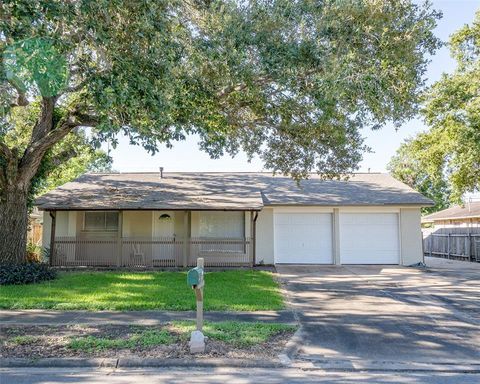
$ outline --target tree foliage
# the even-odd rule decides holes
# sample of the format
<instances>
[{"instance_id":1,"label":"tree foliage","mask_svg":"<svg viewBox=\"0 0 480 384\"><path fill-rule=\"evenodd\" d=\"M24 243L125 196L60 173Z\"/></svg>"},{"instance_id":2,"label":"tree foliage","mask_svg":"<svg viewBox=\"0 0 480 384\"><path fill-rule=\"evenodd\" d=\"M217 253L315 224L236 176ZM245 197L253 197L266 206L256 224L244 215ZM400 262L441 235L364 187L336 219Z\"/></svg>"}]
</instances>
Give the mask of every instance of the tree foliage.
<instances>
[{"instance_id":1,"label":"tree foliage","mask_svg":"<svg viewBox=\"0 0 480 384\"><path fill-rule=\"evenodd\" d=\"M51 57L62 57L69 74L69 87L53 96L73 93L76 97L55 101L66 106L75 122L51 128L70 130L72 125L84 124L97 126L101 139L121 131L154 152L159 142L170 143L194 132L200 135L202 148L214 157L244 149L249 155L260 154L269 169L301 176L313 169L328 175L356 168L364 148L358 128L371 125L378 127L391 120L399 124L414 113L426 63L425 53L433 53L439 42L431 33L438 15L427 6L413 4L409 1L328 1L321 3L309 1L131 1L127 0L66 2L65 1L3 1L4 16L2 26L6 56L20 68L25 80L7 83L9 87L25 93L27 84L36 84L35 91L46 98L63 83L63 65L53 64ZM26 52L36 59L33 67L23 65ZM38 67L51 76L38 78ZM41 64L42 49L49 54ZM35 38L41 39L39 44L30 43Z\"/></svg>"},{"instance_id":2,"label":"tree foliage","mask_svg":"<svg viewBox=\"0 0 480 384\"><path fill-rule=\"evenodd\" d=\"M257 153L268 168L298 178L307 177L309 171L315 170L328 178L356 169L366 149L360 131L363 127L379 128L389 120L399 124L415 114L426 68L428 54L432 54L440 43L432 33L439 15L427 4L416 4L409 0L324 0L253 0L247 1L221 0L3 0L0 4L0 103L2 132L0 136L0 212L7 216L14 212L13 203L24 204L19 199L30 190L44 159L55 145L80 127L93 127L95 141L110 139L114 145L120 131L153 153L161 142L168 145L195 132L200 138L200 147L214 158L243 150L251 157ZM10 145L4 138L13 129L12 111L27 107L33 98L40 98L40 106L25 149ZM3 244L0 239L0 259Z\"/></svg>"},{"instance_id":3,"label":"tree foliage","mask_svg":"<svg viewBox=\"0 0 480 384\"><path fill-rule=\"evenodd\" d=\"M451 52L457 63L457 69L451 74L443 74L441 79L432 86L425 95L425 101L422 113L429 129L403 145L392 162L393 174L405 173L403 168L415 164L413 173L417 179L428 179L432 186L431 194L435 195L446 187L451 190L450 201L458 203L466 192L473 192L478 190L480 183L480 28L480 10L471 26L467 25L451 36L450 44ZM447 194L439 193L438 208L443 207Z\"/></svg>"},{"instance_id":4,"label":"tree foliage","mask_svg":"<svg viewBox=\"0 0 480 384\"><path fill-rule=\"evenodd\" d=\"M451 202L451 191L449 186L442 174L430 174L424 163L424 159L419 155L418 140L408 140L402 144L390 161L387 167L392 176L408 185L422 194L435 202L435 206L422 208L422 213L431 213L448 207Z\"/></svg>"}]
</instances>

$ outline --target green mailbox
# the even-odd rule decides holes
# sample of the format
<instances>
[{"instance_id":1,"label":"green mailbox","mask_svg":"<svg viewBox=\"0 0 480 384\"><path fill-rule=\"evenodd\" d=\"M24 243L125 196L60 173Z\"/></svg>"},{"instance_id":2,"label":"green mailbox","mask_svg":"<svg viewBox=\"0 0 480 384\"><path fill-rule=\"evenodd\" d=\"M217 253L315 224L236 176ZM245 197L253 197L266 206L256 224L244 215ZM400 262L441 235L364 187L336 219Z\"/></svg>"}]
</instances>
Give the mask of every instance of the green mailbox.
<instances>
[{"instance_id":1,"label":"green mailbox","mask_svg":"<svg viewBox=\"0 0 480 384\"><path fill-rule=\"evenodd\" d=\"M195 267L195 268L190 269L187 274L187 284L193 288L195 288L203 286L204 276L204 272L203 268L199 267Z\"/></svg>"}]
</instances>

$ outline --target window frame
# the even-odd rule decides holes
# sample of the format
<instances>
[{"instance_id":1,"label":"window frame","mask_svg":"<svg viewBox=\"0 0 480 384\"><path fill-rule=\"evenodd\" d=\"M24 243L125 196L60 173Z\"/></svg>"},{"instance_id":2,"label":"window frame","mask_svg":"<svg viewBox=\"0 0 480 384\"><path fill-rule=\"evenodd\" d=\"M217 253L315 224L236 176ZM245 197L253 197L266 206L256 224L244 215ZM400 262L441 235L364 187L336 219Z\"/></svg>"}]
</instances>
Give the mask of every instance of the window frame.
<instances>
[{"instance_id":1,"label":"window frame","mask_svg":"<svg viewBox=\"0 0 480 384\"><path fill-rule=\"evenodd\" d=\"M112 211L104 210L106 211L98 210L92 210L88 211L84 211L83 214L83 224L82 228L83 232L89 232L100 233L98 232L114 233L119 231L120 224L119 222L120 218L119 215L119 211ZM103 213L104 218L103 221L103 229L97 229L87 228L86 225L86 217L87 213ZM115 213L117 216L117 225L115 229L107 229L107 213Z\"/></svg>"},{"instance_id":2,"label":"window frame","mask_svg":"<svg viewBox=\"0 0 480 384\"><path fill-rule=\"evenodd\" d=\"M198 222L198 236L203 239L246 239L246 219L244 211L201 211L199 215ZM215 236L209 236L204 234L202 230L202 218L201 216L206 214L211 216L212 212L215 215L220 215L224 214L226 215L236 213L241 217L241 236L221 236L223 235Z\"/></svg>"}]
</instances>

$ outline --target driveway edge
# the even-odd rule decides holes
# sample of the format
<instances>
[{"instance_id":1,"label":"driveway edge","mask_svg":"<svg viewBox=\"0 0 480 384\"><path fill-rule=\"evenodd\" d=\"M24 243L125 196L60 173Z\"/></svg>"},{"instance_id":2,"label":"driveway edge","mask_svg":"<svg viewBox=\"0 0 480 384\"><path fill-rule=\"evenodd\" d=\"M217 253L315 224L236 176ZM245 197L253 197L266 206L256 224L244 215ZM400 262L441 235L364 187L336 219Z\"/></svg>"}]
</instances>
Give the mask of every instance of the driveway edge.
<instances>
[{"instance_id":1,"label":"driveway edge","mask_svg":"<svg viewBox=\"0 0 480 384\"><path fill-rule=\"evenodd\" d=\"M294 334L286 344L283 353L285 355L290 359L293 360L300 350L304 342L304 334L303 327L300 325L296 332Z\"/></svg>"}]
</instances>

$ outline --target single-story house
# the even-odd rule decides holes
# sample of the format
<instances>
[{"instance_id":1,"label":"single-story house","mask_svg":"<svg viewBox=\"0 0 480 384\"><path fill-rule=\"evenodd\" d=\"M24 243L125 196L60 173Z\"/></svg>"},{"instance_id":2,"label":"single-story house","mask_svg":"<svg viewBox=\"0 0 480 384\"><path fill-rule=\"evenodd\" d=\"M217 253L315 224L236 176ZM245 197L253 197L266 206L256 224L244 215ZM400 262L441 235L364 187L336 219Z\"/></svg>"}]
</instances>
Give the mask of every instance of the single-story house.
<instances>
[{"instance_id":1,"label":"single-story house","mask_svg":"<svg viewBox=\"0 0 480 384\"><path fill-rule=\"evenodd\" d=\"M480 201L469 201L462 205L457 205L422 217L422 224L433 224L434 230L446 228L480 228Z\"/></svg>"},{"instance_id":2,"label":"single-story house","mask_svg":"<svg viewBox=\"0 0 480 384\"><path fill-rule=\"evenodd\" d=\"M346 180L325 180L316 174L299 183L290 178L263 173L133 173L87 174L40 197L35 204L44 212L44 231L43 244L52 250L52 264L66 266L194 266L197 257L204 257L207 265L228 266L287 263L302 264L390 264L409 265L423 261L420 208L434 203L388 174L373 173L353 174Z\"/></svg>"}]
</instances>

